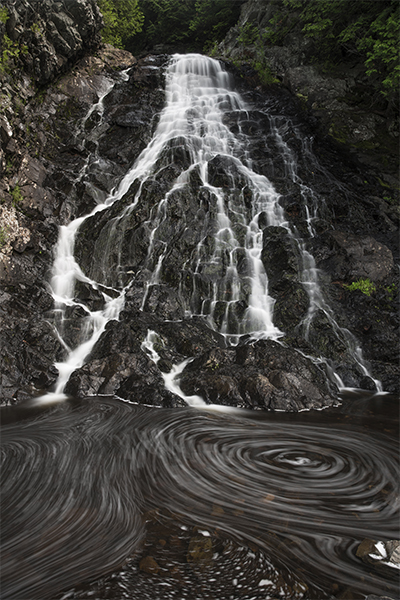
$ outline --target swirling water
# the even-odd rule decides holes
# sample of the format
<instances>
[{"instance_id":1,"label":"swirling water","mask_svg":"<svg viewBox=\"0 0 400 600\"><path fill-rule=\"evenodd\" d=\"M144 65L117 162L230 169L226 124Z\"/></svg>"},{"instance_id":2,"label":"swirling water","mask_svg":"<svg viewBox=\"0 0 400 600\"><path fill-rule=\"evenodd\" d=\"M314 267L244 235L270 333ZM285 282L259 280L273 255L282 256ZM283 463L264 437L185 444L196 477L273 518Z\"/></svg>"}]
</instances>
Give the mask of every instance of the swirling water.
<instances>
[{"instance_id":1,"label":"swirling water","mask_svg":"<svg viewBox=\"0 0 400 600\"><path fill-rule=\"evenodd\" d=\"M171 598L228 599L362 597L369 593L396 595L397 584L393 569L364 564L355 554L362 539L388 540L398 538L398 467L394 424L388 420L380 428L377 418L392 405L389 397L370 400L372 417L363 415L368 398L360 400L362 406L350 426L349 414L329 413L290 415L234 413L226 415L203 409L156 410L105 398L67 400L64 404L29 415L24 408L3 410L2 445L2 597L9 600L75 598ZM194 283L186 303L189 314L201 314L233 344L245 332L257 337L280 337L272 319L273 302L268 295L268 281L260 259L262 233L257 221L262 214L269 224L286 227L276 192L266 178L253 173L243 136L235 137L224 124L224 111L246 113L246 105L229 87L228 77L215 60L190 56L173 58L167 78L167 102L154 137L117 189L92 212L104 210L122 198L135 180L140 181L137 194L118 222L139 203L142 184L153 174L163 150L181 136L189 142L191 161L153 214L146 267L150 275L143 299L158 282L166 254L162 227L170 199L197 169L203 186L215 200L214 242L210 254L205 236L200 235L190 265ZM93 314L88 309L82 344L68 350L68 359L59 365L58 396L72 371L80 366L110 320L118 318L129 282L119 283L123 264L105 270L105 280L84 275L74 257L74 236L87 217L81 217L61 230L52 282L59 317L59 335L62 340L65 307L79 305L74 296L74 280L80 280L103 292L106 308ZM248 220L245 196L227 194L209 181L209 162L216 156L225 156L251 187L254 203ZM304 279L310 290L310 320L314 298L318 297L318 280L304 268ZM247 264L246 275L240 279L237 257ZM200 288L201 278L210 280L206 295Z\"/></svg>"},{"instance_id":2,"label":"swirling water","mask_svg":"<svg viewBox=\"0 0 400 600\"><path fill-rule=\"evenodd\" d=\"M372 593L397 597L397 571L383 565L365 565L355 554L364 538L384 541L399 538L399 498L396 403L391 397L352 398L342 413L336 410L294 415L239 411L233 415L193 409L152 409L104 397L70 401L35 415L12 407L3 412L2 447L2 598L15 600L69 598L235 598L362 598ZM110 577L82 586L82 582L95 579L113 571ZM386 418L381 417L384 402Z\"/></svg>"}]
</instances>

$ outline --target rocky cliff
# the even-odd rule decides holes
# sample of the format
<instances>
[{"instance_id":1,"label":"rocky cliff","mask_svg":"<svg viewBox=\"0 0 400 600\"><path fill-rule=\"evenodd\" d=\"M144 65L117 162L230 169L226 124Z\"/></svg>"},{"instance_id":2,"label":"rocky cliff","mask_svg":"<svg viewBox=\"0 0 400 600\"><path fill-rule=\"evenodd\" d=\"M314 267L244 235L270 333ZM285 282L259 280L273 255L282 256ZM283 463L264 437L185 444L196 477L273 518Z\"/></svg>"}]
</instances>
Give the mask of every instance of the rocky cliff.
<instances>
[{"instance_id":1,"label":"rocky cliff","mask_svg":"<svg viewBox=\"0 0 400 600\"><path fill-rule=\"evenodd\" d=\"M215 51L216 55L227 58L238 65L256 66L261 76L267 72L271 80L289 89L299 100L301 107L315 123L321 135L326 135L343 146L362 163L376 169L376 177L380 179L382 195L395 206L392 212L398 213L399 185L398 166L399 122L398 110L393 106L390 110L378 90L373 88L361 57L355 54L334 62L329 63L311 38L304 35L299 17L302 9L292 9L288 15L281 0L248 0L242 7L240 19ZM282 33L278 43L256 41L257 32L261 35L274 19L282 18ZM253 76L260 78L253 68Z\"/></svg>"},{"instance_id":2,"label":"rocky cliff","mask_svg":"<svg viewBox=\"0 0 400 600\"><path fill-rule=\"evenodd\" d=\"M6 3L10 15L1 33L13 52L1 72L0 229L1 402L18 402L52 388L57 376L56 362L64 359L66 350L54 328L53 299L47 286L59 227L88 212L105 199L150 140L164 101L164 70L168 57L163 55L138 61L129 53L98 45L101 17L93 0L76 0L66 3L30 2L28 9L24 2ZM208 329L200 319L186 319L181 296L185 274L179 262L193 240L178 239L162 284L141 308L149 233L147 224L153 209L188 158L178 147L145 189L147 203L133 212L121 243L127 274L140 273L129 291L120 321L111 323L83 367L72 375L66 391L76 395L105 393L164 406L180 405L183 401L165 390L162 373L187 356L196 359L182 377L182 387L187 394L200 393L211 402L296 410L330 404L335 400L319 369L303 355L323 356L337 363L347 385L375 388L371 379L353 371L345 349L323 313L314 318L307 341L299 333L299 324L307 312L307 299L298 269L299 255L280 227L265 227L263 257L269 277L278 327L285 331L285 352L272 341L260 341L253 347L225 348L222 336ZM388 391L398 391L398 272L394 265L398 257L398 207L394 203L394 152L389 156L387 170L378 170L381 145L361 163L362 156L338 145L324 125L329 109L341 113L337 106L341 77L333 85L324 75L324 89L333 89L332 96L320 93L322 79L313 66L303 64L297 41L287 49L270 49L284 86L261 87L253 68L238 56L234 31L219 50L224 57L234 58L234 64L226 63L255 112L246 127L255 167L278 189L288 222L301 232L307 229L306 207L298 186L291 181L272 136L270 119L291 118L305 143L292 131L286 140L304 178L310 177L324 204L317 226L319 235L308 242L322 275L323 291L340 326L358 338L372 372ZM91 272L93 253L101 251L101 233L116 215L114 207L88 220L79 235L76 250L87 273ZM140 346L149 328L160 335L161 362L156 367ZM75 291L83 305L93 310L102 303L101 294L81 282ZM78 341L84 312L72 308L68 316L68 341L72 346ZM198 213L192 199L202 193L194 173L189 191L181 194L189 215ZM216 158L211 166L215 184L224 187L231 168ZM107 97L101 127L96 114L89 111L113 82L117 83ZM265 19L258 1L245 4L241 18ZM175 235L183 209L171 199L174 214L166 237ZM363 278L373 282L373 294L346 287ZM295 87L306 72L310 74L303 87ZM132 187L119 208L136 192ZM309 89L313 78L318 99ZM273 144L266 157L266 139ZM90 174L90 179L78 180L83 172ZM375 133L380 122L374 119Z\"/></svg>"},{"instance_id":3,"label":"rocky cliff","mask_svg":"<svg viewBox=\"0 0 400 600\"><path fill-rule=\"evenodd\" d=\"M58 238L58 226L69 221L79 208L76 198L67 197L82 160L81 152L72 135L80 118L96 100L101 91L106 75L136 62L130 54L110 48L100 48L100 32L102 17L94 0L72 0L67 3L33 0L29 2L2 2L3 22L0 29L2 49L0 111L0 308L1 334L0 383L2 400L17 400L31 395L32 390L50 385L57 373L53 363L62 350L53 329L46 318L53 305L46 283L53 257L53 248ZM64 78L55 82L62 73L67 73Z\"/></svg>"}]
</instances>

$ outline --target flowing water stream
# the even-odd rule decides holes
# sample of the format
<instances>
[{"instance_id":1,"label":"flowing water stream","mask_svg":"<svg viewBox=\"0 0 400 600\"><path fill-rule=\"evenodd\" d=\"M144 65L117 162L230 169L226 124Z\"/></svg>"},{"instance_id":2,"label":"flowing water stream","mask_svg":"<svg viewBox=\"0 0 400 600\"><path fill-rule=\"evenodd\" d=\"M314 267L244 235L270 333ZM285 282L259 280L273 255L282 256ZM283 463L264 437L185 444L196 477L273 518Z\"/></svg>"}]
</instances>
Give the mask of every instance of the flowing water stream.
<instances>
[{"instance_id":1,"label":"flowing water stream","mask_svg":"<svg viewBox=\"0 0 400 600\"><path fill-rule=\"evenodd\" d=\"M277 147L281 148L288 178L301 187L307 209L307 232L300 232L286 221L279 194L267 177L254 171L245 128L250 108L232 87L230 77L217 61L197 55L174 55L166 71L166 102L151 140L116 188L89 213L61 228L51 280L58 335L66 351L66 360L57 364L60 373L55 392L44 397L44 405L3 410L2 443L2 591L4 600L96 598L103 599L188 598L228 600L360 598L373 593L395 598L397 588L396 569L382 561L363 560L358 550L364 540L387 541L399 538L397 514L399 507L396 402L388 396L355 395L340 409L299 415L231 411L205 407L201 397L182 394L175 377L186 365L187 360L164 375L165 386L192 406L173 410L148 408L112 398L70 399L62 392L72 372L82 365L111 320L118 320L133 286L142 281L141 309L145 311L154 292L163 285L177 238L185 239L190 251L179 260L188 277L177 284L185 316L201 316L233 346L242 338L279 340L283 334L273 322L274 299L269 295L268 277L262 261L263 228L273 225L284 229L302 257L302 281L309 298L309 309L302 326L306 333L317 311L323 311L360 370L369 373L356 340L337 323L322 293L312 255L305 249L304 236L313 237L319 199L297 173L295 160L285 140L285 123L271 120ZM146 225L149 243L140 268L133 268L120 236L134 211L144 202L146 187L173 162L182 159L183 167L151 209ZM75 249L80 229L91 219L117 206L94 253L91 270L81 267ZM97 113L97 124L91 135L95 149L89 160L98 162L96 130L101 130L105 99L114 85L109 81L85 121ZM91 311L75 292L77 281L101 294L103 307ZM202 204L194 216L184 202L184 192L197 180ZM73 344L68 333L69 314L75 310L84 313L81 329ZM150 329L141 347L156 364L160 360L155 347L156 335ZM80 182L88 182L89 161L78 177ZM332 364L334 382L342 383ZM236 122L235 134L226 121ZM372 543L369 555L380 549Z\"/></svg>"},{"instance_id":2,"label":"flowing water stream","mask_svg":"<svg viewBox=\"0 0 400 600\"><path fill-rule=\"evenodd\" d=\"M58 314L58 333L68 351L65 362L57 364L60 374L54 397L60 396L71 373L80 367L110 321L118 318L124 304L126 292L135 282L124 260L124 230L132 212L141 202L146 184L157 176L183 152L187 155L185 165L152 211L147 226L149 239L147 255L139 270L146 276L141 306L145 309L149 294L162 283L161 275L168 267L177 237L190 239L193 249L182 260L180 267L188 275L179 287L180 297L185 306L186 315L200 315L207 319L209 326L224 335L228 344L236 345L241 337L279 339L284 334L273 323L274 300L269 295L267 274L261 259L264 226L277 226L285 229L289 238L295 243L301 256L303 285L309 297L309 309L303 324L305 335L316 313L322 311L354 362L364 374L370 375L358 343L349 331L339 326L320 289L315 263L296 228L291 228L279 202L280 196L267 177L254 172L248 149L249 140L241 130L247 119L249 108L232 86L230 76L217 61L205 56L190 55L174 55L166 72L166 102L153 137L116 189L88 215L77 219L61 229L53 270L51 285ZM85 221L122 200L135 183L137 188L128 204L122 203L119 212L110 219L96 244L89 276L81 269L74 254L76 236ZM312 189L302 182L298 174L294 157L284 138L286 124L272 119L272 129L283 158L288 177L300 186L307 210L308 235L314 236L313 221L318 217L318 199ZM194 176L199 179L206 210L201 206L195 222L187 220L185 202L179 194L188 187ZM70 348L64 337L65 311L75 307L86 312L77 348ZM103 310L91 311L75 298L75 281L81 281L102 292L105 304ZM85 119L97 111L100 131L102 126L103 101L113 86L108 84L98 102ZM221 164L229 183L216 181L212 174L216 160ZM238 130L234 135L226 123L228 116L235 119ZM174 223L177 201L179 205L179 224ZM344 386L338 374L334 372L334 382ZM382 390L377 380L376 389Z\"/></svg>"}]
</instances>

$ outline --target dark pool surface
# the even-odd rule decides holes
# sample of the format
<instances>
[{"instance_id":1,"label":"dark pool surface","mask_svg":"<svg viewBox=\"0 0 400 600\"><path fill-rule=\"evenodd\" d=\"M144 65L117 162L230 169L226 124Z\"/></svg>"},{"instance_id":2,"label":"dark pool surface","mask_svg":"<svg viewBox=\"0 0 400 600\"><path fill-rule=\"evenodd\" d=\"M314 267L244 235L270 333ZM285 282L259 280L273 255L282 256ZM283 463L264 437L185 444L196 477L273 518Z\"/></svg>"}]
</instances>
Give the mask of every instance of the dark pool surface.
<instances>
[{"instance_id":1,"label":"dark pool surface","mask_svg":"<svg viewBox=\"0 0 400 600\"><path fill-rule=\"evenodd\" d=\"M285 413L183 409L151 409L104 397L73 400L48 408L27 406L2 408L2 598L22 600L73 598L123 599L168 598L228 599L305 598L364 598L368 593L398 598L398 570L361 556L358 549L365 540L387 541L399 538L398 428L399 400L389 395L374 396L363 392L347 392L340 407L317 412Z\"/></svg>"}]
</instances>

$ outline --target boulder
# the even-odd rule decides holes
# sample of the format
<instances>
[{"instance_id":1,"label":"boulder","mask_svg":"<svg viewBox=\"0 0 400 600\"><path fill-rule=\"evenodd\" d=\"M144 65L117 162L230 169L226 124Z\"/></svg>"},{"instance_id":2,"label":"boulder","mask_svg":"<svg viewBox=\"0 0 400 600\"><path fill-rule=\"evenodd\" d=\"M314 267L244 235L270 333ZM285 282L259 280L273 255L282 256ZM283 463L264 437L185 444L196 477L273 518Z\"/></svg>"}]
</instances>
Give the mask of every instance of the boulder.
<instances>
[{"instance_id":1,"label":"boulder","mask_svg":"<svg viewBox=\"0 0 400 600\"><path fill-rule=\"evenodd\" d=\"M296 351L272 340L262 340L252 344L229 349L213 349L199 356L186 366L180 378L181 389L188 395L198 394L204 398L207 403L263 409L288 411L289 412L332 405L336 402L332 391L328 386L325 373L311 361Z\"/></svg>"}]
</instances>

